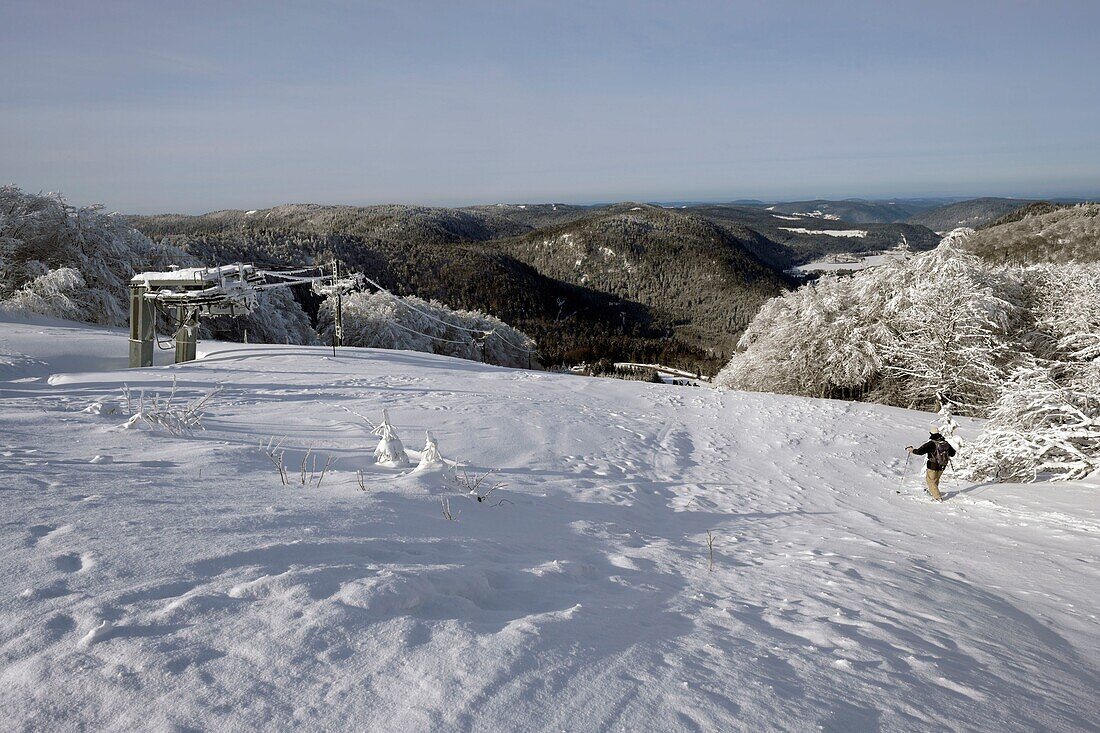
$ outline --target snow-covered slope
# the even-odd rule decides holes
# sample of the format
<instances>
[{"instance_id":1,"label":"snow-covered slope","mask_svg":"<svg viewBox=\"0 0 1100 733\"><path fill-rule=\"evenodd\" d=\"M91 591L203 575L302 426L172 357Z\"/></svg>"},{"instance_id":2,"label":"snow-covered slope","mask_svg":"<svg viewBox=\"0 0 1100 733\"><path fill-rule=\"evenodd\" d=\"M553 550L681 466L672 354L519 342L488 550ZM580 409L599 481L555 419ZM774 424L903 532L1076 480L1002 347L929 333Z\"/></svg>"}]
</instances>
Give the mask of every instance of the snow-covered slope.
<instances>
[{"instance_id":1,"label":"snow-covered slope","mask_svg":"<svg viewBox=\"0 0 1100 733\"><path fill-rule=\"evenodd\" d=\"M12 730L723 730L1086 730L1100 726L1100 610L1100 519L1095 484L964 486L948 480L946 504L928 504L901 447L922 439L929 415L863 404L665 386L511 370L419 353L300 347L200 343L205 359L183 366L105 372L126 349L125 333L59 325L0 323L0 512L0 704ZM408 449L419 447L430 428L444 454L509 484L481 503L456 491L443 470L384 469L373 464L374 439L361 419L341 407L378 419L385 407ZM167 393L173 380L188 398L221 386L194 438L121 428L125 415L82 411L100 399L118 399L120 386ZM299 466L307 448L340 459L318 487L300 485ZM286 436L289 488L257 445L270 436ZM713 535L713 569L708 569L708 529ZM442 517L442 495L458 521Z\"/></svg>"}]
</instances>

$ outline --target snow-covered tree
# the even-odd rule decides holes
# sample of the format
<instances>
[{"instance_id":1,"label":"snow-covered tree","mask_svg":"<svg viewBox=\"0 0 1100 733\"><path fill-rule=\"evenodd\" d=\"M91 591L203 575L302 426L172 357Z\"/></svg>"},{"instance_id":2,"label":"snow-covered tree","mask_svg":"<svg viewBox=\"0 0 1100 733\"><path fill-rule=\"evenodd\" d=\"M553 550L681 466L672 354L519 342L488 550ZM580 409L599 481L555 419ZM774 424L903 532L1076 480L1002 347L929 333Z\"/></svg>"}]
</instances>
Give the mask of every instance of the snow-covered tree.
<instances>
[{"instance_id":1,"label":"snow-covered tree","mask_svg":"<svg viewBox=\"0 0 1100 733\"><path fill-rule=\"evenodd\" d=\"M185 267L219 263L202 263L173 245L154 242L130 226L122 216L103 214L100 207L74 207L57 194L30 194L12 186L0 187L0 306L18 311L112 326L124 326L128 319L128 283L133 274L144 271L166 271L171 264ZM250 341L273 343L313 343L317 338L304 311L287 291L276 290L259 294L259 306L251 315L235 318L203 319L201 332L204 337L239 338L247 329Z\"/></svg>"},{"instance_id":2,"label":"snow-covered tree","mask_svg":"<svg viewBox=\"0 0 1100 733\"><path fill-rule=\"evenodd\" d=\"M968 414L981 414L996 398L1018 351L1012 337L1024 321L1023 292L1017 280L1010 274L997 269L962 251L949 236L938 248L907 263L871 275L881 287L890 289L881 316L891 336L880 347L884 377L881 388L892 403L919 408L933 408L946 399Z\"/></svg>"},{"instance_id":3,"label":"snow-covered tree","mask_svg":"<svg viewBox=\"0 0 1100 733\"><path fill-rule=\"evenodd\" d=\"M1093 263L1042 264L1025 267L986 262L964 249L970 230L957 230L946 237L936 250L848 277L827 277L767 303L741 339L738 351L717 378L719 386L817 396L860 398L919 409L941 409L941 430L954 430L953 412L991 418L984 432L961 450L960 469L973 477L1032 478L1041 474L1063 479L1084 476L1098 467L1097 402L1100 387L1100 265Z\"/></svg>"},{"instance_id":4,"label":"snow-covered tree","mask_svg":"<svg viewBox=\"0 0 1100 733\"><path fill-rule=\"evenodd\" d=\"M1034 322L1034 330L1031 335L1038 341L1029 344L1030 350L1044 358L1078 362L1094 360L1100 356L1100 263L1046 264L1027 267L1021 271L1028 295L1028 303Z\"/></svg>"},{"instance_id":5,"label":"snow-covered tree","mask_svg":"<svg viewBox=\"0 0 1100 733\"><path fill-rule=\"evenodd\" d=\"M729 388L750 389L816 396L860 398L918 408L935 409L946 399L968 414L981 414L996 397L1014 358L1012 336L1024 321L1023 291L1015 276L999 271L956 247L958 236L947 237L937 250L846 277L828 276L767 303L741 338L739 350L718 376L717 384Z\"/></svg>"},{"instance_id":6,"label":"snow-covered tree","mask_svg":"<svg viewBox=\"0 0 1100 733\"><path fill-rule=\"evenodd\" d=\"M1100 361L1084 364L1033 363L1019 369L1013 376L992 408L989 423L978 437L970 443L959 468L964 474L975 479L983 479L1031 481L1045 476L1055 480L1083 478L1100 469Z\"/></svg>"},{"instance_id":7,"label":"snow-covered tree","mask_svg":"<svg viewBox=\"0 0 1100 733\"><path fill-rule=\"evenodd\" d=\"M135 230L121 216L102 214L100 207L73 207L57 194L28 194L13 186L0 187L0 303L9 308L106 325L122 326L128 317L127 282L134 272L149 269L166 269L169 264L193 264L188 256L176 247L156 244ZM66 269L79 272L79 279L66 272L39 281L53 271ZM50 310L54 306L61 307L61 311Z\"/></svg>"},{"instance_id":8,"label":"snow-covered tree","mask_svg":"<svg viewBox=\"0 0 1100 733\"><path fill-rule=\"evenodd\" d=\"M78 270L66 267L49 270L26 283L3 302L4 306L19 312L40 314L70 320L81 320L87 315L79 298L86 287L85 280Z\"/></svg>"},{"instance_id":9,"label":"snow-covered tree","mask_svg":"<svg viewBox=\"0 0 1100 733\"><path fill-rule=\"evenodd\" d=\"M475 311L453 310L440 303L409 296L400 298L380 291L371 293L361 292L344 296L342 300L343 343L351 346L422 351L507 366L523 367L536 365L533 353L535 345L532 339L497 318ZM334 325L334 299L330 298L320 307L319 324L322 341L331 341Z\"/></svg>"}]
</instances>

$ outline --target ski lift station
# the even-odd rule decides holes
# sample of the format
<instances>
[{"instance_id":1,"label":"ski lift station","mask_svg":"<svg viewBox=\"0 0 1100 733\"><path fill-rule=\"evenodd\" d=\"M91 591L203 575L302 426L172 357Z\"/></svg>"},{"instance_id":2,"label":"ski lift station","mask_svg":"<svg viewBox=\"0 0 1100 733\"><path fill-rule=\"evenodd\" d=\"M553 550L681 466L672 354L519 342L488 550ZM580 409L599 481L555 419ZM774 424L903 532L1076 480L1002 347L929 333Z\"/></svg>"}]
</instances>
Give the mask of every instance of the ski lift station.
<instances>
[{"instance_id":1,"label":"ski lift station","mask_svg":"<svg viewBox=\"0 0 1100 733\"><path fill-rule=\"evenodd\" d=\"M339 297L359 285L356 277L340 280L338 266L334 261L330 274L305 274L321 272L326 268L316 267L285 271L263 270L249 264L240 263L222 266L173 269L165 272L144 272L133 276L130 282L130 314L129 367L152 366L157 317L163 317L175 339L175 363L195 360L199 317L204 316L238 316L250 314L258 306L257 294L263 290L308 284L320 293L337 296L336 338L333 346L339 345L341 334Z\"/></svg>"}]
</instances>

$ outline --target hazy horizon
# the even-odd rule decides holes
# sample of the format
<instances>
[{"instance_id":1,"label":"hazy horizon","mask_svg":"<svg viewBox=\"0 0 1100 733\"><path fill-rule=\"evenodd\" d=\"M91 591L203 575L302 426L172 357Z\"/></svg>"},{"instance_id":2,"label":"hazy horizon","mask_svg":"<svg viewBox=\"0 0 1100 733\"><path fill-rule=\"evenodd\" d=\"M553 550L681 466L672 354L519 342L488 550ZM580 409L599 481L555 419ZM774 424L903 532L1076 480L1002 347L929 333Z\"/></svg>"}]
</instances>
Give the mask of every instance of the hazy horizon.
<instances>
[{"instance_id":1,"label":"hazy horizon","mask_svg":"<svg viewBox=\"0 0 1100 733\"><path fill-rule=\"evenodd\" d=\"M0 181L31 190L57 190L77 204L98 203L125 213L199 213L223 209L254 209L289 203L467 205L492 203L866 199L949 197L1096 198L1100 195L1100 105L1091 75L1100 65L1100 3L1057 2L1039 6L998 2L924 3L907 9L867 2L838 5L717 3L378 3L187 5L15 1L0 6L0 58L8 71L0 84Z\"/></svg>"}]
</instances>

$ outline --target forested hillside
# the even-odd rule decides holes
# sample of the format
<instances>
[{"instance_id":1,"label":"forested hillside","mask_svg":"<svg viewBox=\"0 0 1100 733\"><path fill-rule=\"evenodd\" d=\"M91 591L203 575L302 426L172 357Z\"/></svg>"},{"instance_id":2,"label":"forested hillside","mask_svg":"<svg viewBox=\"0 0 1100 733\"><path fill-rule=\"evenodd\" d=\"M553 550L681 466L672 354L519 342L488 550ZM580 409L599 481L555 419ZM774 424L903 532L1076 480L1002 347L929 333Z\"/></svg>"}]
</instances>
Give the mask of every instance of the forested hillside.
<instances>
[{"instance_id":1,"label":"forested hillside","mask_svg":"<svg viewBox=\"0 0 1100 733\"><path fill-rule=\"evenodd\" d=\"M978 231L966 240L967 249L987 260L1023 264L1041 262L1100 262L1100 204L1059 205L1041 202L1024 208L1006 217L995 225Z\"/></svg>"},{"instance_id":2,"label":"forested hillside","mask_svg":"<svg viewBox=\"0 0 1100 733\"><path fill-rule=\"evenodd\" d=\"M1030 200L992 197L985 197L947 204L915 215L908 219L908 223L921 225L938 232L946 232L959 227L979 228L1028 204Z\"/></svg>"},{"instance_id":3,"label":"forested hillside","mask_svg":"<svg viewBox=\"0 0 1100 733\"><path fill-rule=\"evenodd\" d=\"M904 199L891 201L854 199L838 200L815 199L807 201L783 202L767 207L769 211L782 214L803 214L820 211L820 215L830 215L851 223L859 224L904 222L910 217L941 205L948 202L937 199Z\"/></svg>"},{"instance_id":4,"label":"forested hillside","mask_svg":"<svg viewBox=\"0 0 1100 733\"><path fill-rule=\"evenodd\" d=\"M743 240L699 216L653 206L626 203L604 209L574 222L495 242L497 247L551 277L646 305L658 323L672 328L677 337L690 344L712 344L722 351L732 348L738 335L765 301L784 290L784 280L745 245L755 239L750 235Z\"/></svg>"},{"instance_id":5,"label":"forested hillside","mask_svg":"<svg viewBox=\"0 0 1100 733\"><path fill-rule=\"evenodd\" d=\"M199 216L166 215L130 218L137 228L208 262L252 261L291 265L339 260L399 294L442 301L458 308L485 311L521 329L539 342L539 361L547 365L605 358L664 363L712 372L725 360L737 336L766 299L782 291L784 278L753 254L770 253L777 266L787 262L783 247L748 229L723 228L683 212L636 204L597 208L546 204L486 206L452 209L400 206L346 207L296 205L252 212L226 211ZM552 239L581 231L587 263L577 264L577 252L560 247L553 251L530 246L532 242Z\"/></svg>"}]
</instances>

